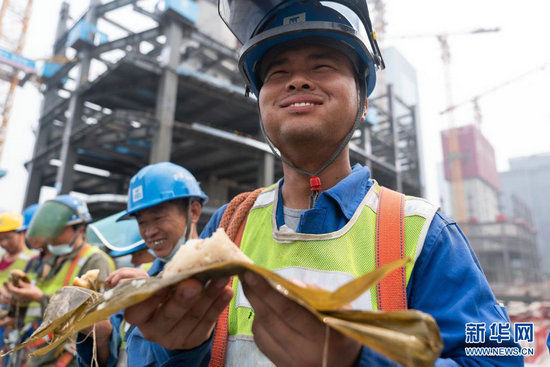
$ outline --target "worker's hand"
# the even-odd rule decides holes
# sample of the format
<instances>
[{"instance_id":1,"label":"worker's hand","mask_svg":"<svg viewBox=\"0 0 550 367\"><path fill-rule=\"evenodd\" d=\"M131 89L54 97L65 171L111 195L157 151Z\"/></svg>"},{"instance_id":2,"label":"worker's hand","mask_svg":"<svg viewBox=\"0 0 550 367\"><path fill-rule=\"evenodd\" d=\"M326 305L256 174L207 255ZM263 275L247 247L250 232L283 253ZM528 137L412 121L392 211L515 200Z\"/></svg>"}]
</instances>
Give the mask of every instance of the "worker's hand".
<instances>
[{"instance_id":1,"label":"worker's hand","mask_svg":"<svg viewBox=\"0 0 550 367\"><path fill-rule=\"evenodd\" d=\"M161 291L140 304L131 307L125 310L125 319L131 324L137 326L145 338L168 349L191 349L200 345L210 338L219 315L228 304L234 292L228 284L228 277L209 281L204 287L197 279L187 279L179 283L175 288Z\"/></svg>"},{"instance_id":2,"label":"worker's hand","mask_svg":"<svg viewBox=\"0 0 550 367\"><path fill-rule=\"evenodd\" d=\"M8 305L11 303L12 297L11 293L4 287L1 287L0 285L0 304Z\"/></svg>"},{"instance_id":3,"label":"worker's hand","mask_svg":"<svg viewBox=\"0 0 550 367\"><path fill-rule=\"evenodd\" d=\"M242 282L245 294L254 310L254 320L252 328L255 343L262 352L277 366L323 366L323 349L325 344L326 326L307 310L284 296L273 288L261 277L251 272L246 272ZM330 329L329 337L327 366L354 366L360 354L361 344L345 336L333 329Z\"/></svg>"},{"instance_id":4,"label":"worker's hand","mask_svg":"<svg viewBox=\"0 0 550 367\"><path fill-rule=\"evenodd\" d=\"M92 337L92 333L95 326L95 341L96 345L93 347L97 349L97 357L99 366L106 366L110 355L110 349L109 345L110 343L112 330L113 330L111 322L108 320L103 320L98 322L93 325L81 330L80 333L87 337Z\"/></svg>"},{"instance_id":5,"label":"worker's hand","mask_svg":"<svg viewBox=\"0 0 550 367\"><path fill-rule=\"evenodd\" d=\"M78 332L86 336L91 335L95 325L96 339L99 341L105 341L105 340L109 341L111 332L113 330L111 322L108 320L101 320L93 325L86 327Z\"/></svg>"},{"instance_id":6,"label":"worker's hand","mask_svg":"<svg viewBox=\"0 0 550 367\"><path fill-rule=\"evenodd\" d=\"M8 291L14 296L21 300L28 301L34 301L39 302L43 296L43 292L35 285L29 283L21 282L19 283L20 287L17 287L12 284L8 282L6 285Z\"/></svg>"},{"instance_id":7,"label":"worker's hand","mask_svg":"<svg viewBox=\"0 0 550 367\"><path fill-rule=\"evenodd\" d=\"M108 288L112 288L116 286L123 280L131 279L148 278L149 276L145 270L136 268L124 267L126 268L121 268L116 270L109 275L105 280L105 284Z\"/></svg>"}]
</instances>

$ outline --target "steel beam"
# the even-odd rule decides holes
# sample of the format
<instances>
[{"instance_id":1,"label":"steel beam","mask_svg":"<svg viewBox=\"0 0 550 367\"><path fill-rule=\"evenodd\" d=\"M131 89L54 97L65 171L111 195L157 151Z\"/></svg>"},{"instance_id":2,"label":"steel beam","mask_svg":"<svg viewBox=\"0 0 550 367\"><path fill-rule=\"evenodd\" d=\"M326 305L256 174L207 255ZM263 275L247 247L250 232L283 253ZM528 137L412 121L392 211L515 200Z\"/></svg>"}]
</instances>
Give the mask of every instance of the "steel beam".
<instances>
[{"instance_id":1,"label":"steel beam","mask_svg":"<svg viewBox=\"0 0 550 367\"><path fill-rule=\"evenodd\" d=\"M187 128L193 131L202 133L207 136L218 139L222 141L226 144L231 143L236 144L254 151L258 151L266 153L271 153L271 150L267 144L252 138L241 136L228 132L197 123L194 123L190 125L186 124L181 124L186 126L181 127Z\"/></svg>"},{"instance_id":2,"label":"steel beam","mask_svg":"<svg viewBox=\"0 0 550 367\"><path fill-rule=\"evenodd\" d=\"M155 38L162 34L160 27L156 27L138 33L134 33L128 36L109 42L103 44L94 48L91 52L92 57L96 58L103 53L113 50L118 49L122 49L128 46L128 45L132 45Z\"/></svg>"},{"instance_id":3,"label":"steel beam","mask_svg":"<svg viewBox=\"0 0 550 367\"><path fill-rule=\"evenodd\" d=\"M46 80L46 84L48 89L52 88L57 89L57 87L61 82L64 78L68 77L68 73L72 70L73 67L77 65L78 61L77 60L73 60L66 63L50 78Z\"/></svg>"},{"instance_id":4,"label":"steel beam","mask_svg":"<svg viewBox=\"0 0 550 367\"><path fill-rule=\"evenodd\" d=\"M28 176L26 189L23 204L24 208L39 201L40 191L42 184L42 180L41 169L37 161L40 154L39 150L46 145L48 138L50 126L45 120L41 118L38 122L36 138L33 150L33 157L26 167L28 171ZM69 7L68 3L64 1L61 5L56 32L56 39L66 32L67 26L67 22L69 18ZM45 92L41 108L42 117L48 107L59 98L56 89L53 88ZM65 51L64 46L53 53L56 55L62 55Z\"/></svg>"},{"instance_id":5,"label":"steel beam","mask_svg":"<svg viewBox=\"0 0 550 367\"><path fill-rule=\"evenodd\" d=\"M189 36L193 40L197 41L202 47L206 47L216 52L221 56L226 57L235 61L239 60L238 59L238 52L232 48L228 47L212 38L199 31L192 31Z\"/></svg>"},{"instance_id":6,"label":"steel beam","mask_svg":"<svg viewBox=\"0 0 550 367\"><path fill-rule=\"evenodd\" d=\"M54 187L58 194L71 192L73 186L73 168L76 161L76 153L75 148L71 141L73 132L82 122L82 116L84 107L81 86L87 83L88 79L91 62L90 48L85 48L79 52L78 56L79 62L79 70L75 88L69 103L69 117L67 122L64 127L60 157L61 165L58 169ZM85 17L85 21L95 25L97 22L97 17L95 13L96 6L100 4L100 0L90 0L90 5Z\"/></svg>"},{"instance_id":7,"label":"steel beam","mask_svg":"<svg viewBox=\"0 0 550 367\"><path fill-rule=\"evenodd\" d=\"M172 142L172 137L175 115L177 98L178 82L178 75L177 70L180 60L180 46L182 42L183 34L182 28L174 21L170 21L166 27L166 41L163 52L166 58L158 89L155 115L158 121L159 125L153 139L150 160L150 164L165 161L170 161Z\"/></svg>"},{"instance_id":8,"label":"steel beam","mask_svg":"<svg viewBox=\"0 0 550 367\"><path fill-rule=\"evenodd\" d=\"M137 2L137 0L114 0L109 2L102 5L97 6L96 10L95 10L98 17L103 17L105 13L112 11L130 4L133 4Z\"/></svg>"}]
</instances>

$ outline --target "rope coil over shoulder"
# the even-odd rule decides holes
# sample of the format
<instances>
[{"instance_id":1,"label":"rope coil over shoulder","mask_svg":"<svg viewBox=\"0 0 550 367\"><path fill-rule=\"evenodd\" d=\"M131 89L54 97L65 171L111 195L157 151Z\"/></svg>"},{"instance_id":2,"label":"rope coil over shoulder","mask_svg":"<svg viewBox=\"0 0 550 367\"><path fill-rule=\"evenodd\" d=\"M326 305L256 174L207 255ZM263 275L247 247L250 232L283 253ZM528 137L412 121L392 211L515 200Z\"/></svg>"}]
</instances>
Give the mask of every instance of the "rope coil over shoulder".
<instances>
[{"instance_id":1,"label":"rope coil over shoulder","mask_svg":"<svg viewBox=\"0 0 550 367\"><path fill-rule=\"evenodd\" d=\"M241 241L245 226L248 214L257 198L263 189L258 189L254 191L242 193L235 197L228 205L224 213L220 222L219 227L224 228L227 234L236 245L240 247ZM224 363L227 345L229 304L219 316L214 333L211 357L209 367L223 367ZM230 278L228 285L232 285L233 278Z\"/></svg>"}]
</instances>

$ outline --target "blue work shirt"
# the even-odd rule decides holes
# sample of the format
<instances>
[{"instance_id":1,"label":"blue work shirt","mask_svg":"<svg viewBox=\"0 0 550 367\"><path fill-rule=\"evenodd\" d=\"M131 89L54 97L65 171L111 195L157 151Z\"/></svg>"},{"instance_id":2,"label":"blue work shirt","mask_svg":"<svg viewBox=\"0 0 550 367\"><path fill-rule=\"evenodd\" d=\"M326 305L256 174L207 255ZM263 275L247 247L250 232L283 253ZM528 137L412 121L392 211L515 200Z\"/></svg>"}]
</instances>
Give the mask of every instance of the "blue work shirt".
<instances>
[{"instance_id":1,"label":"blue work shirt","mask_svg":"<svg viewBox=\"0 0 550 367\"><path fill-rule=\"evenodd\" d=\"M157 344L149 341L145 339L138 328L131 325L128 329L125 335L127 358L127 366L187 366L187 360L193 361L197 359L194 353L190 351L183 355L178 351L172 352ZM109 318L113 329L110 338L109 346L110 352L109 358L106 367L113 367L117 365L122 338L120 329L124 318L124 311L120 311ZM77 359L79 367L91 367L93 347L93 340L91 335L86 338L83 334L79 333L77 337ZM151 276L157 275L164 267L165 263L156 259L147 273ZM202 349L196 348L202 359L207 355L209 360L210 352L206 352ZM177 363L173 364L176 359Z\"/></svg>"},{"instance_id":2,"label":"blue work shirt","mask_svg":"<svg viewBox=\"0 0 550 367\"><path fill-rule=\"evenodd\" d=\"M432 315L437 322L444 344L444 348L440 357L436 362L436 367L453 366L523 366L523 357L466 357L465 347L489 346L508 347L516 347L512 340L499 343L490 340L490 324L495 323L506 323L510 321L504 308L497 303L475 255L465 236L454 221L438 210L430 226L421 252L416 262L407 288L408 304L409 308L419 310ZM356 164L350 174L336 185L320 194L314 208L303 211L296 232L314 234L334 232L342 228L350 219L367 192L373 184L368 168ZM163 357L155 362L163 366L207 366L209 361L212 338L197 348L187 351L169 351L156 344L146 342L142 337L136 346L129 339L128 348L129 359L133 354L137 364L128 363L132 366L144 366L143 361L151 362L150 356ZM363 347L357 366L397 366L394 362L368 348ZM485 343L466 345L465 330L467 323L483 323L485 327ZM201 238L209 237L217 228L226 207L225 205L214 214L201 234ZM283 205L278 205L276 215L278 227L284 224ZM282 196L283 180L279 187L279 202L283 203Z\"/></svg>"}]
</instances>

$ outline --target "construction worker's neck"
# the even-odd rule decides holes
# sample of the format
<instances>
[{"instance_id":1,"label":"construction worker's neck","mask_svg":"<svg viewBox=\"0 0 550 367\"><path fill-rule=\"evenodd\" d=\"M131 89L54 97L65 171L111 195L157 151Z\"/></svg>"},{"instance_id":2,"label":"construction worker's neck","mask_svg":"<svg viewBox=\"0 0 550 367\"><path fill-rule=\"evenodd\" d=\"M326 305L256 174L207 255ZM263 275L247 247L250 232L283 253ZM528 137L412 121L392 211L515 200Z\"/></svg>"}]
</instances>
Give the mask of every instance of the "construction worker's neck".
<instances>
[{"instance_id":1,"label":"construction worker's neck","mask_svg":"<svg viewBox=\"0 0 550 367\"><path fill-rule=\"evenodd\" d=\"M25 249L25 245L24 242L17 247L14 247L9 250L11 251L6 250L5 257L10 259L15 258Z\"/></svg>"},{"instance_id":2,"label":"construction worker's neck","mask_svg":"<svg viewBox=\"0 0 550 367\"><path fill-rule=\"evenodd\" d=\"M310 183L310 177L304 174L298 172L289 166L283 163L284 183L282 190L283 200L285 206L290 208L299 209L309 209L309 199L311 194ZM335 160L332 164L322 171L319 175L321 182L321 190L324 191L334 186L343 179L351 172L351 168L348 147L346 147ZM299 168L314 173L323 166L328 158L323 161L318 158L308 164L301 164L290 161Z\"/></svg>"}]
</instances>

